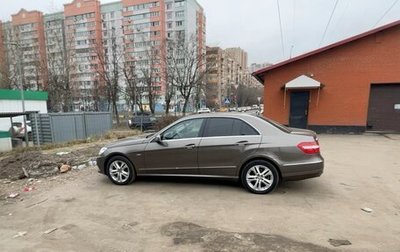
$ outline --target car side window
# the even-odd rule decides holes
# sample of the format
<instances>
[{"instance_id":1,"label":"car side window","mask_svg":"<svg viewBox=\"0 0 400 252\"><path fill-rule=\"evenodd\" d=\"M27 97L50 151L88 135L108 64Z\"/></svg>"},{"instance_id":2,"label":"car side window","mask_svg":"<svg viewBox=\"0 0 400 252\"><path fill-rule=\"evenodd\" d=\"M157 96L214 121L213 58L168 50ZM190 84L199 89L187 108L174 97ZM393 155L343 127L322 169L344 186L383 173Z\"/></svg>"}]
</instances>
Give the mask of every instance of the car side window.
<instances>
[{"instance_id":1,"label":"car side window","mask_svg":"<svg viewBox=\"0 0 400 252\"><path fill-rule=\"evenodd\" d=\"M209 137L226 136L230 136L232 135L232 131L234 120L230 118L210 118L207 124L205 132L204 137Z\"/></svg>"},{"instance_id":2,"label":"car side window","mask_svg":"<svg viewBox=\"0 0 400 252\"><path fill-rule=\"evenodd\" d=\"M249 125L241 120L230 118L210 118L207 124L205 131L204 137L230 136L255 135L259 135L257 131Z\"/></svg>"},{"instance_id":3,"label":"car side window","mask_svg":"<svg viewBox=\"0 0 400 252\"><path fill-rule=\"evenodd\" d=\"M191 120L187 120L179 123L166 130L162 135L162 139L165 140L173 140L191 138L195 138L200 136L200 132L204 119L193 119Z\"/></svg>"},{"instance_id":4,"label":"car side window","mask_svg":"<svg viewBox=\"0 0 400 252\"><path fill-rule=\"evenodd\" d=\"M234 120L233 130L232 135L259 135L259 134L255 129L245 122L241 121L243 120L236 120L238 119Z\"/></svg>"}]
</instances>

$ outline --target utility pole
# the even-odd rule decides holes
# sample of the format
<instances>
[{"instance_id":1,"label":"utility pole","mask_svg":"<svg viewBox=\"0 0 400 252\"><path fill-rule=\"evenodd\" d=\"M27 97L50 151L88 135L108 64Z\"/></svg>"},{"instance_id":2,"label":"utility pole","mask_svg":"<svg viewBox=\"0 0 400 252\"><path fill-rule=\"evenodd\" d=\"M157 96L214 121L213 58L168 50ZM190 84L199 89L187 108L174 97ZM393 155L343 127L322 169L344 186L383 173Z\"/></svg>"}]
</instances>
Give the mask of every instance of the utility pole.
<instances>
[{"instance_id":1,"label":"utility pole","mask_svg":"<svg viewBox=\"0 0 400 252\"><path fill-rule=\"evenodd\" d=\"M26 146L27 147L29 146L29 142L27 128L25 109L24 87L24 79L22 75L23 74L22 67L22 57L21 55L22 51L18 43L16 42L11 42L7 44L9 44L15 46L18 54L17 61L17 66L19 79L20 85L20 92L22 104L22 112L24 113L23 117L23 121L25 129L24 131L24 135Z\"/></svg>"}]
</instances>

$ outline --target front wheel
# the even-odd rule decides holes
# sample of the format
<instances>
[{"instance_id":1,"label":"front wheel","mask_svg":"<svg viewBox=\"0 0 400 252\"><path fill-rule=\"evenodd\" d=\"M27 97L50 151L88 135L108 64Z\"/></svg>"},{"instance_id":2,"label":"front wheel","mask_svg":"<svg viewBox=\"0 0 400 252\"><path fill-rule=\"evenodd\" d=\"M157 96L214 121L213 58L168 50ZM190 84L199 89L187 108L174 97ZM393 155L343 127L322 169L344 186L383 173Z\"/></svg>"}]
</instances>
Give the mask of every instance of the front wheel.
<instances>
[{"instance_id":1,"label":"front wheel","mask_svg":"<svg viewBox=\"0 0 400 252\"><path fill-rule=\"evenodd\" d=\"M276 168L273 165L266 161L261 160L257 160L251 162L246 165L242 171L241 175L241 179L242 183L246 189L253 193L258 194L266 194L274 190L279 181L279 175Z\"/></svg>"},{"instance_id":2,"label":"front wheel","mask_svg":"<svg viewBox=\"0 0 400 252\"><path fill-rule=\"evenodd\" d=\"M121 185L127 185L131 183L135 180L136 176L135 171L132 164L131 163L128 159L122 156L115 156L110 159L107 165L107 174L109 178L114 184Z\"/></svg>"}]
</instances>

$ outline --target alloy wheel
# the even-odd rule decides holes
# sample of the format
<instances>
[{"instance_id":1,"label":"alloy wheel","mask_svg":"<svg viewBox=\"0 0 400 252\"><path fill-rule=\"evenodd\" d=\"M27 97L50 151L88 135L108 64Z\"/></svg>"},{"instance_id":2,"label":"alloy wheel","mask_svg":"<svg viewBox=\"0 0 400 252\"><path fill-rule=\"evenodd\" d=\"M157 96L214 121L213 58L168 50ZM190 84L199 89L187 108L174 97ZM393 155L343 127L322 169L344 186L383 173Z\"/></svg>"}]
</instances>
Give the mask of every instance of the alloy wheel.
<instances>
[{"instance_id":1,"label":"alloy wheel","mask_svg":"<svg viewBox=\"0 0 400 252\"><path fill-rule=\"evenodd\" d=\"M262 192L268 190L273 184L274 180L274 176L272 172L268 167L261 165L255 165L248 169L248 170L246 174L246 182L249 187L255 191L260 192Z\"/></svg>"},{"instance_id":2,"label":"alloy wheel","mask_svg":"<svg viewBox=\"0 0 400 252\"><path fill-rule=\"evenodd\" d=\"M111 178L116 182L121 183L125 183L129 178L130 174L130 170L128 165L124 161L118 160L116 160L112 162L109 167L109 173Z\"/></svg>"}]
</instances>

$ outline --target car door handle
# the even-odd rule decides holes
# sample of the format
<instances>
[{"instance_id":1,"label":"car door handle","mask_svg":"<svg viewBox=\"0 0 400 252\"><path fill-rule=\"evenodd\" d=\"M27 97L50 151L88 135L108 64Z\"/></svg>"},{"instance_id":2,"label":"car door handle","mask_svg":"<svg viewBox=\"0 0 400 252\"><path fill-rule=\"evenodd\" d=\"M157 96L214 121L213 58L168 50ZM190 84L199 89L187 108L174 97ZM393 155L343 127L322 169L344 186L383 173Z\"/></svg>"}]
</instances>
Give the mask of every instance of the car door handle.
<instances>
[{"instance_id":1,"label":"car door handle","mask_svg":"<svg viewBox=\"0 0 400 252\"><path fill-rule=\"evenodd\" d=\"M186 149L190 150L195 148L197 146L194 144L189 144L185 146L186 148Z\"/></svg>"},{"instance_id":2,"label":"car door handle","mask_svg":"<svg viewBox=\"0 0 400 252\"><path fill-rule=\"evenodd\" d=\"M248 144L248 141L246 140L242 140L244 141L240 141L235 144L238 146L244 146Z\"/></svg>"}]
</instances>

